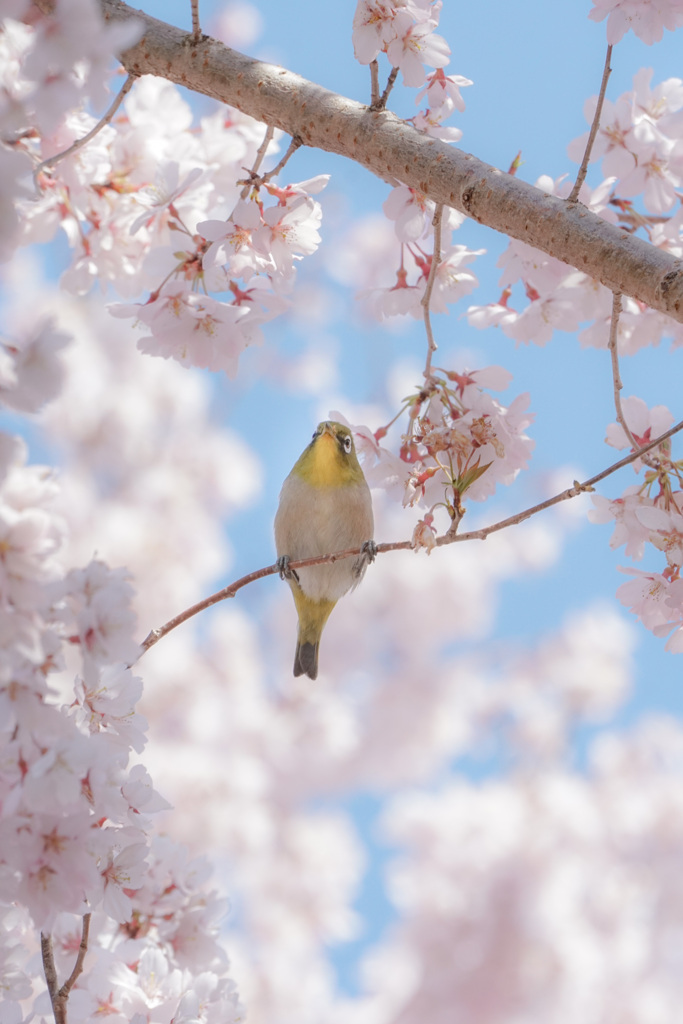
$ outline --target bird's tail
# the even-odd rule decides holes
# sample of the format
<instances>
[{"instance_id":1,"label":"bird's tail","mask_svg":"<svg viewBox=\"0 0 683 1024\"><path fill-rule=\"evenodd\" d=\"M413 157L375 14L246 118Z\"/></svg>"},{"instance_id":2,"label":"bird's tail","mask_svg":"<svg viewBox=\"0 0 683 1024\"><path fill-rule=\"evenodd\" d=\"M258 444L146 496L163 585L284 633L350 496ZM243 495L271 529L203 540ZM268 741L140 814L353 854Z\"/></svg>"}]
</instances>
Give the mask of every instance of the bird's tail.
<instances>
[{"instance_id":1,"label":"bird's tail","mask_svg":"<svg viewBox=\"0 0 683 1024\"><path fill-rule=\"evenodd\" d=\"M306 674L312 679L316 679L318 672L318 656L321 634L329 616L336 602L327 600L315 601L306 596L297 584L292 587L299 620L298 632L293 671L294 676Z\"/></svg>"},{"instance_id":2,"label":"bird's tail","mask_svg":"<svg viewBox=\"0 0 683 1024\"><path fill-rule=\"evenodd\" d=\"M307 642L298 641L296 646L293 672L294 676L307 675L313 680L317 678L318 670L318 661L319 641L314 644Z\"/></svg>"}]
</instances>

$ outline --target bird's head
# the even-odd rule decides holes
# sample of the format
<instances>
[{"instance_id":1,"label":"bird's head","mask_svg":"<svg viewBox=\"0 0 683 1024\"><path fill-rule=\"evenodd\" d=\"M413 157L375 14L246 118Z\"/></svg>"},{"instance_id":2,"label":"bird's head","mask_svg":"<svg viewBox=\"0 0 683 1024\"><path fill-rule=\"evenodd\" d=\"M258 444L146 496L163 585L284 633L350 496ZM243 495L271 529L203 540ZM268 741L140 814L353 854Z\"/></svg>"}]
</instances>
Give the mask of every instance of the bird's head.
<instances>
[{"instance_id":1,"label":"bird's head","mask_svg":"<svg viewBox=\"0 0 683 1024\"><path fill-rule=\"evenodd\" d=\"M312 486L321 487L346 487L363 480L363 473L357 458L351 430L344 425L335 421L323 421L317 427L310 443L304 451L294 468L294 472Z\"/></svg>"}]
</instances>

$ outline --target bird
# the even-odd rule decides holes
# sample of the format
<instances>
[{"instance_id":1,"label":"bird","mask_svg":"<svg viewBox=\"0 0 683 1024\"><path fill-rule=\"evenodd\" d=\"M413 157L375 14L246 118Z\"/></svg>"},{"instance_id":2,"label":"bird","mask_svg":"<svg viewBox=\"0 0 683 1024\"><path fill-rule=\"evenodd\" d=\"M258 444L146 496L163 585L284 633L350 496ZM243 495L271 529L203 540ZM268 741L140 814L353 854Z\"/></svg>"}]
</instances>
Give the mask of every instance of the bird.
<instances>
[{"instance_id":1,"label":"bird","mask_svg":"<svg viewBox=\"0 0 683 1024\"><path fill-rule=\"evenodd\" d=\"M274 524L275 541L281 578L287 580L292 591L298 618L298 630L293 672L295 677L304 674L313 680L317 679L319 645L323 629L337 601L359 583L377 551L373 538L374 524L370 491L357 458L351 429L339 422L328 420L318 424L311 440L283 483ZM359 556L290 571L289 562L348 549L361 548Z\"/></svg>"}]
</instances>

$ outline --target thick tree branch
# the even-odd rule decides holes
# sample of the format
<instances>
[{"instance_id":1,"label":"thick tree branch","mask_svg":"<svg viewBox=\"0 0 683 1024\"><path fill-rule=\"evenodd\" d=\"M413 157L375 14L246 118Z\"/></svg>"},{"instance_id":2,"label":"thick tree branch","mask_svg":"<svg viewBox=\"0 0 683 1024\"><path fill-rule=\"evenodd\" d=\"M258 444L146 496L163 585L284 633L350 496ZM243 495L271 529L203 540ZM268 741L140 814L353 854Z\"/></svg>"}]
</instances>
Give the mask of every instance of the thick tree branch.
<instances>
[{"instance_id":1,"label":"thick tree branch","mask_svg":"<svg viewBox=\"0 0 683 1024\"><path fill-rule=\"evenodd\" d=\"M193 40L193 35L139 12L119 0L100 0L105 20L141 19L145 33L141 41L122 55L122 64L131 75L155 74L226 103L301 140L303 144L344 155L389 182L400 181L430 197L435 203L450 206L495 230L525 242L589 274L613 291L629 295L683 323L683 261L608 223L579 204L568 204L451 146L421 133L388 111L371 111L367 106L331 92L280 67L249 58L211 39ZM50 0L36 0L43 8Z\"/></svg>"}]
</instances>

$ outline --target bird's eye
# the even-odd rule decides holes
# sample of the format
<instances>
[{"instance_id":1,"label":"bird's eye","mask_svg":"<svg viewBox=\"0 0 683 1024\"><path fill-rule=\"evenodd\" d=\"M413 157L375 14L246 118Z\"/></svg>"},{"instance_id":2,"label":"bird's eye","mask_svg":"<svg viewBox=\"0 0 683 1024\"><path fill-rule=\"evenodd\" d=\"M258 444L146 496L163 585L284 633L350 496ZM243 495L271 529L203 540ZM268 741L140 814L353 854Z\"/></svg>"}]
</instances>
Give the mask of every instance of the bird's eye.
<instances>
[{"instance_id":1,"label":"bird's eye","mask_svg":"<svg viewBox=\"0 0 683 1024\"><path fill-rule=\"evenodd\" d=\"M344 438L343 443L344 450L346 453L350 453L352 449L352 439L350 435L348 435Z\"/></svg>"}]
</instances>

